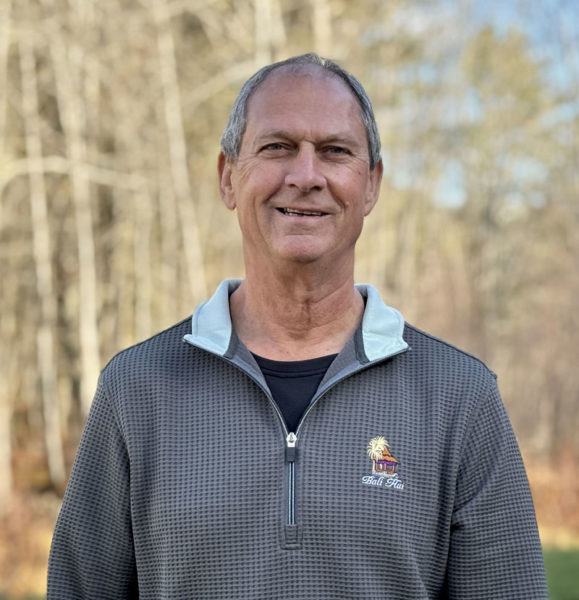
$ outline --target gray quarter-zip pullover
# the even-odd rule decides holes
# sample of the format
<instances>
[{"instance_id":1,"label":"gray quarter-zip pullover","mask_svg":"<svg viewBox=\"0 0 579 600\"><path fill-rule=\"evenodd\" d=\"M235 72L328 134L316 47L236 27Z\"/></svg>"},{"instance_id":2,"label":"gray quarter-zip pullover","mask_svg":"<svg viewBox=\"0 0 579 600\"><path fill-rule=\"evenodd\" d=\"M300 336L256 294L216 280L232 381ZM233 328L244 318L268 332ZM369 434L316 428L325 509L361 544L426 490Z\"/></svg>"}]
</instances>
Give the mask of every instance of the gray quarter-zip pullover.
<instances>
[{"instance_id":1,"label":"gray quarter-zip pullover","mask_svg":"<svg viewBox=\"0 0 579 600\"><path fill-rule=\"evenodd\" d=\"M372 286L359 286L367 305L359 330L333 362L295 432L288 432L254 358L233 333L228 306L229 295L239 282L228 281L189 319L119 354L103 370L55 530L48 572L48 600L82 600L303 599L319 600L386 599L528 600L548 598L532 501L518 447L492 373L477 359L404 323L399 313L383 304Z\"/></svg>"}]
</instances>

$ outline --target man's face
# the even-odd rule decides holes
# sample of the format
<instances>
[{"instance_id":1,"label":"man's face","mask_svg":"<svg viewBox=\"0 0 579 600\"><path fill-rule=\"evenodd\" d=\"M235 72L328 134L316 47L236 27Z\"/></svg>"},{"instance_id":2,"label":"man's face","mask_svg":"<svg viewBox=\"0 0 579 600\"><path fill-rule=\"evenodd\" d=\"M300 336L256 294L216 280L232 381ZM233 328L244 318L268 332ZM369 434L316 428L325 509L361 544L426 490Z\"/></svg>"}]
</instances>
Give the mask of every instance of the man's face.
<instances>
[{"instance_id":1,"label":"man's face","mask_svg":"<svg viewBox=\"0 0 579 600\"><path fill-rule=\"evenodd\" d=\"M238 217L243 236L246 262L252 261L258 267L266 262L307 263L319 261L337 268L353 263L354 247L362 228L363 220L377 200L382 172L381 163L370 172L367 135L361 118L359 105L346 84L339 79L325 75L315 67L304 72L292 73L281 69L269 76L249 100L247 115L247 124L238 160L232 164L220 156L219 169L222 195L227 207L238 210Z\"/></svg>"}]
</instances>

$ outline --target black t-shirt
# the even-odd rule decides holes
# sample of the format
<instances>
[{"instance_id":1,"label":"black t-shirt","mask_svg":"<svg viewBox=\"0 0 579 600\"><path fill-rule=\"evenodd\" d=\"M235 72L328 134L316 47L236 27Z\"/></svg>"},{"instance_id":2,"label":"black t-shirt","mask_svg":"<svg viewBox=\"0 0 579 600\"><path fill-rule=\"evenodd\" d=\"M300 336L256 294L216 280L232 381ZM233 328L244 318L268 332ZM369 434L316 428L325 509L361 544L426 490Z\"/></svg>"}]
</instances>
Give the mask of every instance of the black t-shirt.
<instances>
[{"instance_id":1,"label":"black t-shirt","mask_svg":"<svg viewBox=\"0 0 579 600\"><path fill-rule=\"evenodd\" d=\"M302 361L276 361L264 358L254 354L255 359L261 369L275 401L279 408L286 422L289 432L295 432L296 428L331 363L337 355L330 355Z\"/></svg>"}]
</instances>

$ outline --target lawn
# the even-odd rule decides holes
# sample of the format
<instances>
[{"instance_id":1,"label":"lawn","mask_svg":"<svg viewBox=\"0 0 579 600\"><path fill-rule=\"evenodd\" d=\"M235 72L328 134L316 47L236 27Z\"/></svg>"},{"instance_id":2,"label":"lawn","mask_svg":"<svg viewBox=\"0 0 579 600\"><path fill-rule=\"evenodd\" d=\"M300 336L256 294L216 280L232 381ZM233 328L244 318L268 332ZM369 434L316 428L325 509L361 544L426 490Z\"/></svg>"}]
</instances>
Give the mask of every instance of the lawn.
<instances>
[{"instance_id":1,"label":"lawn","mask_svg":"<svg viewBox=\"0 0 579 600\"><path fill-rule=\"evenodd\" d=\"M549 590L549 596L550 600L579 600L579 549L569 551L552 549L554 550L545 550L544 554Z\"/></svg>"}]
</instances>

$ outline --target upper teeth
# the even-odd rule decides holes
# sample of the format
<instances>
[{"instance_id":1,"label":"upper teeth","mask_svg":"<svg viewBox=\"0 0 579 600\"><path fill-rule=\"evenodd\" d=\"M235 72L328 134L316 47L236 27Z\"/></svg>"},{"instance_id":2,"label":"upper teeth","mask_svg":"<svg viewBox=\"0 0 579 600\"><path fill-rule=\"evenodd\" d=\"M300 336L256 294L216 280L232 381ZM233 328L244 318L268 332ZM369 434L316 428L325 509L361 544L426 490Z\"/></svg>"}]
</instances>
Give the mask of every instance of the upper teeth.
<instances>
[{"instance_id":1,"label":"upper teeth","mask_svg":"<svg viewBox=\"0 0 579 600\"><path fill-rule=\"evenodd\" d=\"M289 208L281 208L284 213L284 214L295 215L318 216L322 216L323 214L322 212L312 211L297 210Z\"/></svg>"}]
</instances>

